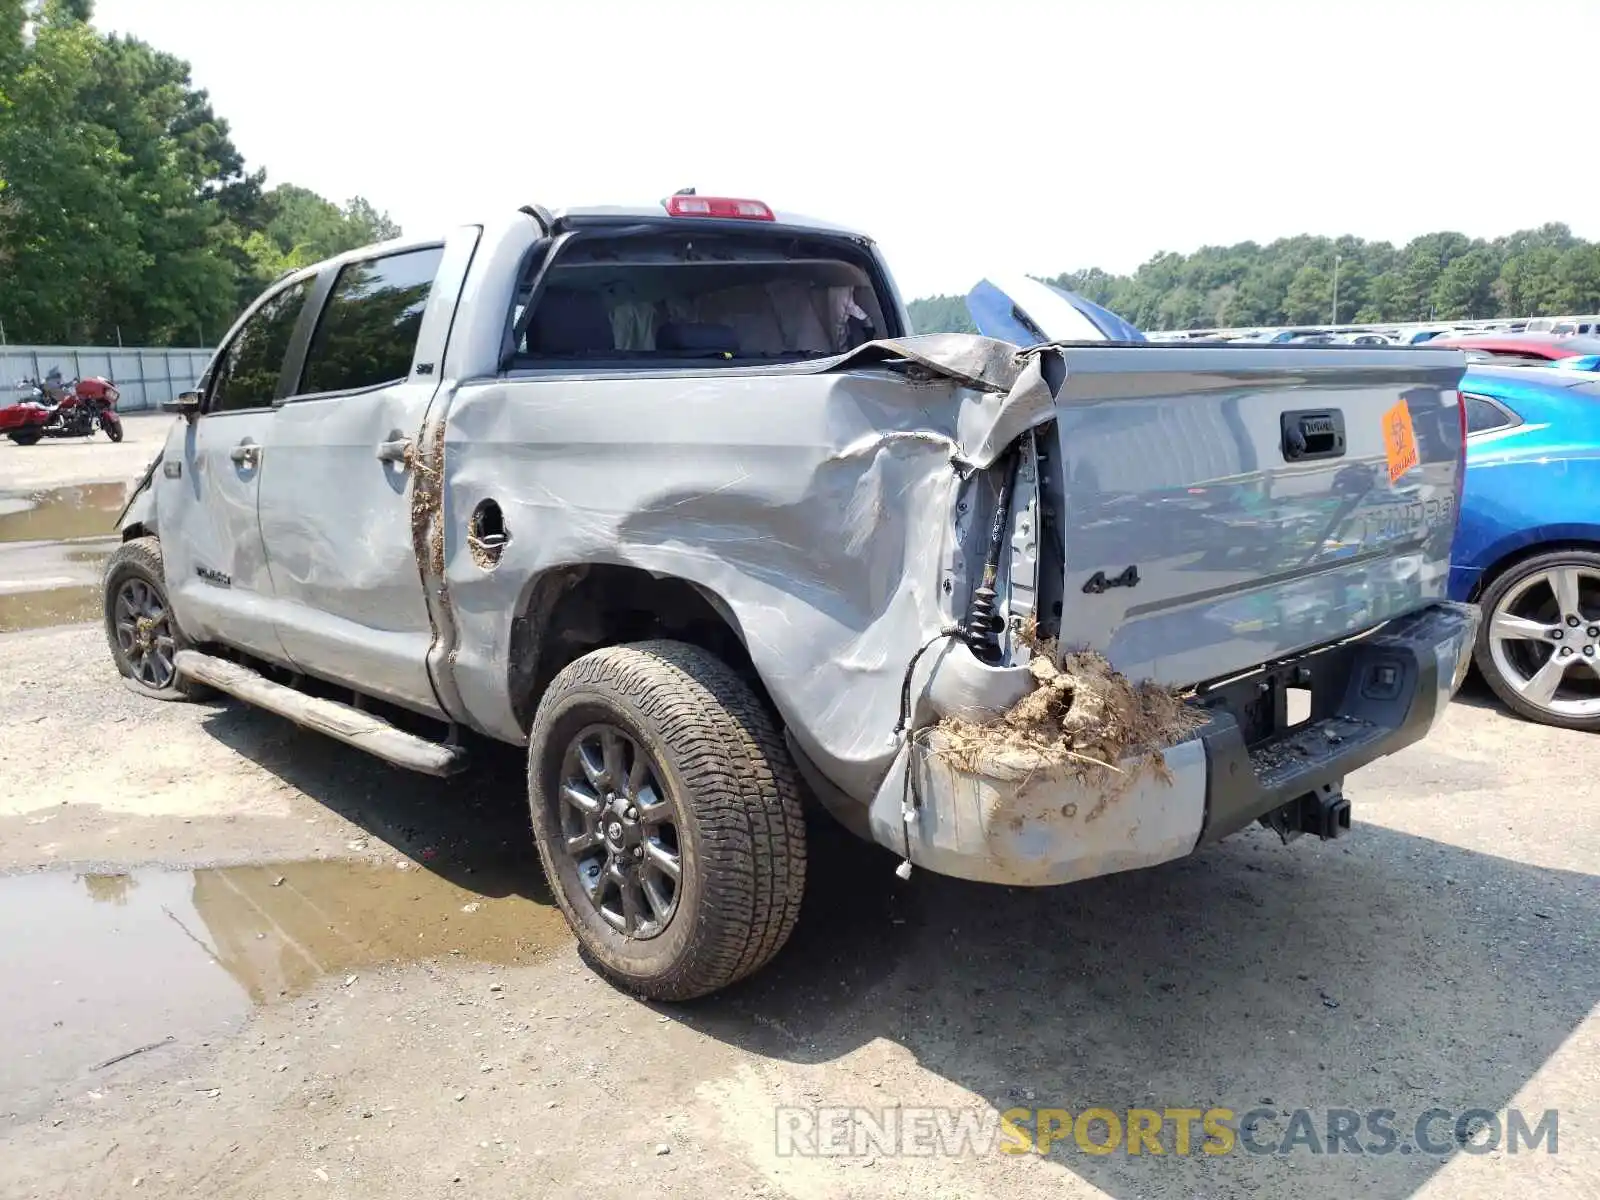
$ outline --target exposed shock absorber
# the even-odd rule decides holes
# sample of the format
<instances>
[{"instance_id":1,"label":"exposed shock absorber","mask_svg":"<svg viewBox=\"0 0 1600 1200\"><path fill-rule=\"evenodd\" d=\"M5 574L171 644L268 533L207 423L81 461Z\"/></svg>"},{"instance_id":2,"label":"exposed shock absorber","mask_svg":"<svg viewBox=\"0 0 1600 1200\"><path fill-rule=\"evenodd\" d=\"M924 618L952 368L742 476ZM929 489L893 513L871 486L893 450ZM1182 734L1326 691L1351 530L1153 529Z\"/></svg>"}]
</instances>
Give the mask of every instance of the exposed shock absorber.
<instances>
[{"instance_id":1,"label":"exposed shock absorber","mask_svg":"<svg viewBox=\"0 0 1600 1200\"><path fill-rule=\"evenodd\" d=\"M997 610L998 599L996 587L1000 560L1009 523L1011 503L1021 456L1018 447L1013 446L1004 457L998 495L989 533L981 579L971 598L968 615L962 631L963 638L976 657L987 663L997 662L1000 657L998 634L1004 623Z\"/></svg>"}]
</instances>

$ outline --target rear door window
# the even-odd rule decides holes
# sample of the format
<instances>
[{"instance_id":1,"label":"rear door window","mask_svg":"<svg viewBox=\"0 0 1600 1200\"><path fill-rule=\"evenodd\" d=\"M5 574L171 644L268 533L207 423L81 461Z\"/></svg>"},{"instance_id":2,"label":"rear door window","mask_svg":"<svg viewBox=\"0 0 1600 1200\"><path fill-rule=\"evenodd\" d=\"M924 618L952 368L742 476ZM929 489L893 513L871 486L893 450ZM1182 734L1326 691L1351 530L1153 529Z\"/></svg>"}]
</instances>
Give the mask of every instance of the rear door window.
<instances>
[{"instance_id":1,"label":"rear door window","mask_svg":"<svg viewBox=\"0 0 1600 1200\"><path fill-rule=\"evenodd\" d=\"M297 322L310 291L313 280L307 278L270 296L244 323L220 358L213 372L206 411L216 413L269 407L275 399L285 357Z\"/></svg>"},{"instance_id":2,"label":"rear door window","mask_svg":"<svg viewBox=\"0 0 1600 1200\"><path fill-rule=\"evenodd\" d=\"M366 388L402 381L409 376L417 339L432 284L443 255L443 247L432 247L349 263L340 269L310 344L299 393L322 393Z\"/></svg>"}]
</instances>

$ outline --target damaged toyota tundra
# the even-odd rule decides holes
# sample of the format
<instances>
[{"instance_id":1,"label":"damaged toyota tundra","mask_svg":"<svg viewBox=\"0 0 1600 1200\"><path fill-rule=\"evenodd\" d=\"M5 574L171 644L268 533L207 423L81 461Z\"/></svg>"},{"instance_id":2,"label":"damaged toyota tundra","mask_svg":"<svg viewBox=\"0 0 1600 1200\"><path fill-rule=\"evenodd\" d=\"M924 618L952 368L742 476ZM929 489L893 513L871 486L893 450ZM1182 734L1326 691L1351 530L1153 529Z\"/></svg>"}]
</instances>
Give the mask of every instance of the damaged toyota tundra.
<instances>
[{"instance_id":1,"label":"damaged toyota tundra","mask_svg":"<svg viewBox=\"0 0 1600 1200\"><path fill-rule=\"evenodd\" d=\"M807 810L814 805L915 868L1002 885L1055 885L1180 859L1259 820L1285 839L1349 831L1344 776L1427 735L1463 678L1478 612L1444 599L1463 468L1462 355L1448 350L1148 343L1032 280L973 291L980 335L915 335L877 247L866 236L748 201L681 193L649 208L523 209L497 221L359 250L282 277L241 316L197 386L166 406L181 416L120 521L123 543L105 570L105 622L112 655L130 687L162 699L226 692L412 770L452 776L487 738L526 747L531 825L555 898L595 967L638 994L680 1000L722 989L770 961L794 929L805 885Z\"/></svg>"}]
</instances>

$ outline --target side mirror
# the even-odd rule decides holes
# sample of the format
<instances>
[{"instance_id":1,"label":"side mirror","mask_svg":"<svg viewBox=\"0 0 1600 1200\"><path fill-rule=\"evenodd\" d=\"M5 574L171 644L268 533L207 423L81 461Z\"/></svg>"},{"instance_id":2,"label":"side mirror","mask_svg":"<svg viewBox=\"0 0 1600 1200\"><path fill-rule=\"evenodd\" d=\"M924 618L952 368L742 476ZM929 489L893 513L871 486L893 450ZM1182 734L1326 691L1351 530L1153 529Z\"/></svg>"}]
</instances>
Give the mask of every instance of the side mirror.
<instances>
[{"instance_id":1,"label":"side mirror","mask_svg":"<svg viewBox=\"0 0 1600 1200\"><path fill-rule=\"evenodd\" d=\"M180 393L175 399L162 402L162 411L179 414L192 422L200 413L201 396L199 392L191 390Z\"/></svg>"}]
</instances>

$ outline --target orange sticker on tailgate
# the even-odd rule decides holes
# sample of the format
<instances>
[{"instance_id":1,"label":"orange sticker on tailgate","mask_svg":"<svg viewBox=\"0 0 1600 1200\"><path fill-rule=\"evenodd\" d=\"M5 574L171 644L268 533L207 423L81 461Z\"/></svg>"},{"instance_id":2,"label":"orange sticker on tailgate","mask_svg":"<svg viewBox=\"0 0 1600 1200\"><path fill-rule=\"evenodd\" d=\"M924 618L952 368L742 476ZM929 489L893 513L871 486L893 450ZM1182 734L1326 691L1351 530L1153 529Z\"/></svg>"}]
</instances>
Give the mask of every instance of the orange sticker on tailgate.
<instances>
[{"instance_id":1,"label":"orange sticker on tailgate","mask_svg":"<svg viewBox=\"0 0 1600 1200\"><path fill-rule=\"evenodd\" d=\"M1406 400L1402 399L1386 412L1381 420L1390 480L1393 484L1407 471L1418 464L1419 458L1413 425Z\"/></svg>"}]
</instances>

